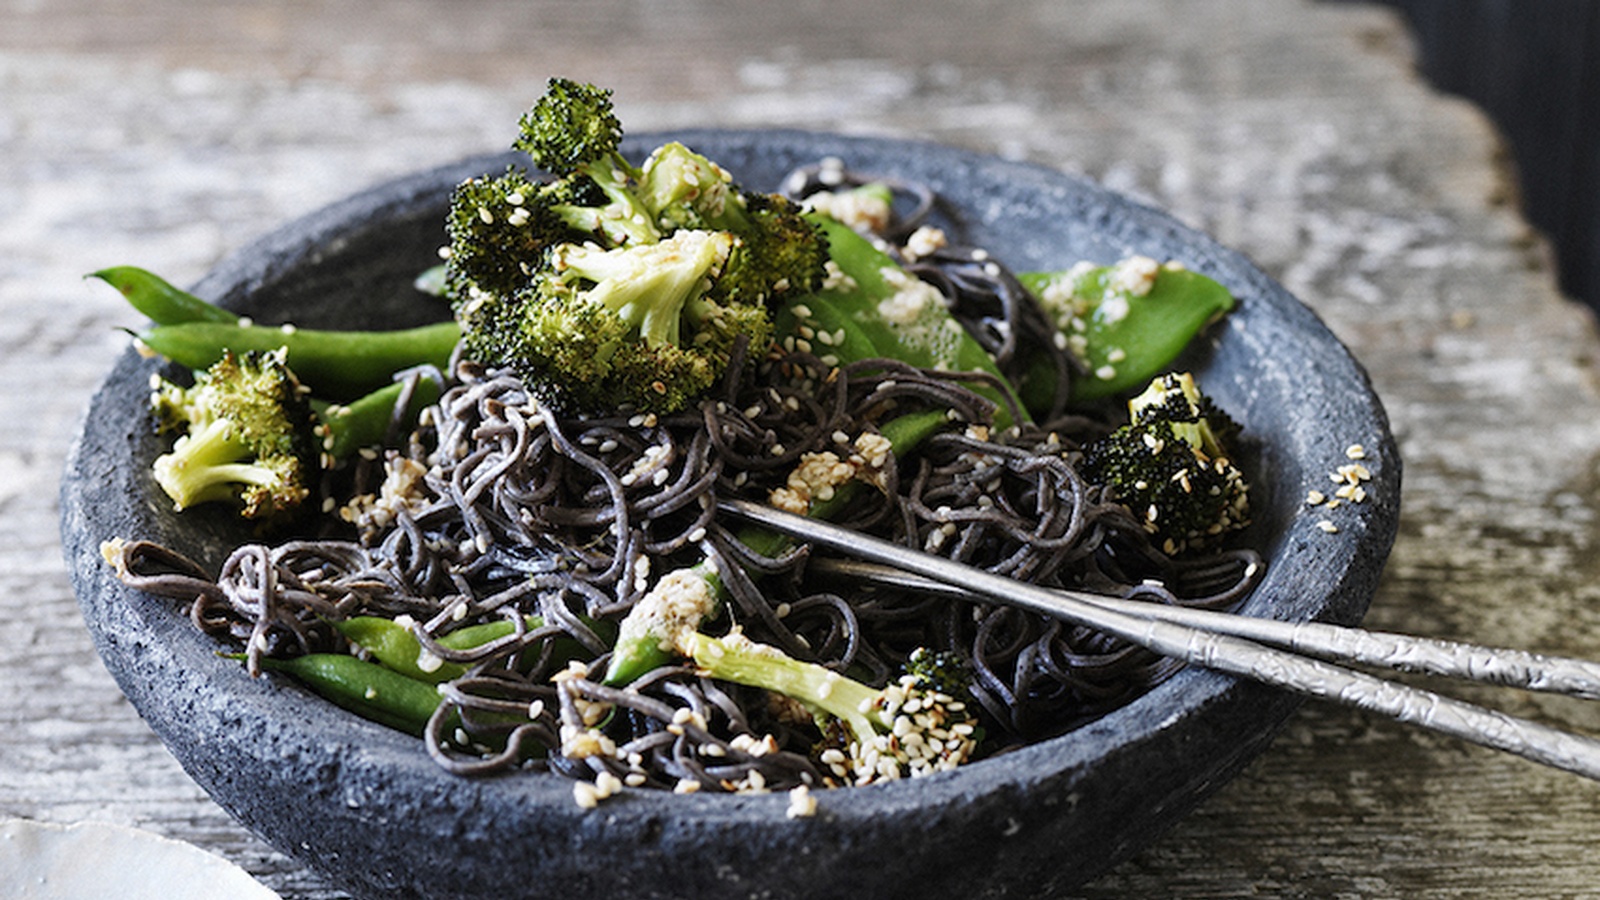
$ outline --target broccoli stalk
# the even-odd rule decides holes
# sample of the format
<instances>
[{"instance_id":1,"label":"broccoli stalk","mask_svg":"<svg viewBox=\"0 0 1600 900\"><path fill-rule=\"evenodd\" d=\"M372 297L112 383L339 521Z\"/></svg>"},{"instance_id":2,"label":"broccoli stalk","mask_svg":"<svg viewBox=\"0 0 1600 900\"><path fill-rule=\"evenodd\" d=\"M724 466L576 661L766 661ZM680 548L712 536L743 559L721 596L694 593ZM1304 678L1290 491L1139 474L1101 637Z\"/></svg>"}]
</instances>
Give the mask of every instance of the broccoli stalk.
<instances>
[{"instance_id":1,"label":"broccoli stalk","mask_svg":"<svg viewBox=\"0 0 1600 900\"><path fill-rule=\"evenodd\" d=\"M798 701L813 712L829 739L824 741L819 758L837 777L860 785L882 780L924 776L953 768L971 758L977 746L978 729L967 703L911 671L884 688L875 688L818 664L796 659L771 646L757 643L737 631L717 638L690 629L678 637L678 647L707 677L764 689ZM831 726L835 722L844 724L843 732Z\"/></svg>"},{"instance_id":2,"label":"broccoli stalk","mask_svg":"<svg viewBox=\"0 0 1600 900\"><path fill-rule=\"evenodd\" d=\"M1229 458L1226 444L1238 427L1200 391L1190 374L1177 373L1156 377L1147 389L1129 402L1130 422L1085 448L1083 466L1085 477L1107 486L1114 498L1135 514L1155 544L1169 554L1210 547L1249 522L1248 483Z\"/></svg>"},{"instance_id":3,"label":"broccoli stalk","mask_svg":"<svg viewBox=\"0 0 1600 900\"><path fill-rule=\"evenodd\" d=\"M634 677L631 669L618 678L614 659L625 657L648 658L648 668L675 657L690 658L706 677L764 689L802 703L817 717L826 737L819 759L838 777L860 784L945 770L970 758L980 736L967 704L972 675L957 657L918 649L908 660L904 677L884 688L874 688L818 664L795 659L774 647L755 642L736 630L718 638L698 631L702 622L713 615L719 602L720 576L712 562L669 572L639 601L621 624L609 683L626 683Z\"/></svg>"},{"instance_id":4,"label":"broccoli stalk","mask_svg":"<svg viewBox=\"0 0 1600 900\"><path fill-rule=\"evenodd\" d=\"M269 519L291 513L309 494L309 480L317 465L311 412L306 392L287 365L284 350L238 354L227 352L213 366L196 374L194 386L186 387L162 380L151 399L160 429L183 431L171 451L158 457L153 464L154 477L179 510L205 502L238 501L246 518Z\"/></svg>"}]
</instances>

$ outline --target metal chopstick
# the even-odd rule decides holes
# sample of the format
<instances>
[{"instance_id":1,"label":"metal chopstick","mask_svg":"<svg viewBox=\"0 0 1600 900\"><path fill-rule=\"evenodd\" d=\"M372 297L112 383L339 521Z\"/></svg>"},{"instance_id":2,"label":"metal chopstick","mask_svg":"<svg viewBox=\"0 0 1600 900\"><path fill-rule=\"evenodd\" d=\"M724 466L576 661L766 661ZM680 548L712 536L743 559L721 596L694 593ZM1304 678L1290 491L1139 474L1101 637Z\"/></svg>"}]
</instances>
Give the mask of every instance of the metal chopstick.
<instances>
[{"instance_id":1,"label":"metal chopstick","mask_svg":"<svg viewBox=\"0 0 1600 900\"><path fill-rule=\"evenodd\" d=\"M1088 626L1178 660L1376 713L1600 781L1600 741L1336 665L1305 653L1590 697L1595 696L1597 666L1592 663L1349 629L1315 623L1248 624L1269 621L1221 613L1193 616L1197 611L1164 606L1063 592L1025 583L813 519L747 501L727 500L718 503L722 510L808 542L1004 604ZM1239 620L1227 634L1210 629L1218 617ZM1128 611L1128 604L1150 609Z\"/></svg>"},{"instance_id":2,"label":"metal chopstick","mask_svg":"<svg viewBox=\"0 0 1600 900\"><path fill-rule=\"evenodd\" d=\"M1508 649L1313 622L1291 622L1203 609L1132 600L1086 592L1052 589L1060 595L1115 611L1237 637L1330 661L1349 662L1588 699L1600 699L1600 663ZM852 579L971 599L970 591L882 564L835 558L821 558L810 561L810 570Z\"/></svg>"}]
</instances>

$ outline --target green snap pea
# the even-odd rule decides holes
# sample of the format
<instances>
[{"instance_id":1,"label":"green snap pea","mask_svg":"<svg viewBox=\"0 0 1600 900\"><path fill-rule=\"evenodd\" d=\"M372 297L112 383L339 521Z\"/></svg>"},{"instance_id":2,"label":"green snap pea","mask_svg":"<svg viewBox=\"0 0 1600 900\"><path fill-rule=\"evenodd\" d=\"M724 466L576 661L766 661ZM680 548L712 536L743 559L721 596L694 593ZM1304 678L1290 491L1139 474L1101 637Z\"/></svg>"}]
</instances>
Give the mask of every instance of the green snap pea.
<instances>
[{"instance_id":1,"label":"green snap pea","mask_svg":"<svg viewBox=\"0 0 1600 900\"><path fill-rule=\"evenodd\" d=\"M422 735L430 718L441 701L436 685L414 679L381 665L344 654L332 653L316 653L286 659L264 658L259 662L264 669L288 674L322 697L362 717L417 736Z\"/></svg>"},{"instance_id":2,"label":"green snap pea","mask_svg":"<svg viewBox=\"0 0 1600 900\"><path fill-rule=\"evenodd\" d=\"M1225 287L1206 276L1183 269L1160 268L1148 292L1138 294L1116 285L1116 266L1101 266L1082 272L1039 272L1018 274L1019 281L1039 298L1053 286L1057 295L1071 294L1071 308L1046 302L1046 309L1058 318L1063 334L1089 373L1073 380L1071 400L1081 402L1112 396L1143 386L1167 369L1202 329L1231 309L1236 301ZM1039 359L1017 385L1025 405L1034 410L1048 408L1055 396L1055 372L1048 362Z\"/></svg>"},{"instance_id":3,"label":"green snap pea","mask_svg":"<svg viewBox=\"0 0 1600 900\"><path fill-rule=\"evenodd\" d=\"M394 620L379 616L356 616L332 624L344 637L370 654L381 665L418 681L437 684L460 677L468 670L466 665L444 660L427 653L410 629ZM448 650L470 650L515 633L512 621L501 619L463 627L438 638L437 642ZM558 662L589 655L581 643L569 637L557 637L553 639L552 650ZM583 619L606 642L615 637L614 623ZM530 615L524 617L524 626L530 630L543 627L542 617Z\"/></svg>"},{"instance_id":4,"label":"green snap pea","mask_svg":"<svg viewBox=\"0 0 1600 900\"><path fill-rule=\"evenodd\" d=\"M406 386L404 382L394 382L367 394L347 404L335 404L313 399L312 404L319 420L325 428L322 451L335 459L347 458L362 448L380 445L385 439L397 405ZM438 399L440 386L434 379L418 379L402 422L407 425L415 422L422 409Z\"/></svg>"},{"instance_id":5,"label":"green snap pea","mask_svg":"<svg viewBox=\"0 0 1600 900\"><path fill-rule=\"evenodd\" d=\"M270 351L287 347L287 364L315 396L335 400L351 400L391 383L396 372L419 365L446 366L460 335L458 324L452 321L393 331L340 331L194 321L167 325L156 325L135 335L147 349L195 371L209 367L226 352Z\"/></svg>"},{"instance_id":6,"label":"green snap pea","mask_svg":"<svg viewBox=\"0 0 1600 900\"><path fill-rule=\"evenodd\" d=\"M909 283L917 283L894 260L850 227L825 217L814 219L828 237L830 256L848 278L848 282L793 299L776 311L776 333L788 340L806 340L819 357L835 356L841 363L873 358L895 359L921 368L957 372L985 372L1006 384L990 354L938 303L897 305L894 300L903 293L895 275L903 275ZM995 424L1002 428L1011 424L1005 391L976 384L973 389L999 404Z\"/></svg>"},{"instance_id":7,"label":"green snap pea","mask_svg":"<svg viewBox=\"0 0 1600 900\"><path fill-rule=\"evenodd\" d=\"M98 278L120 291L132 306L156 323L166 325L190 322L209 322L225 324L237 324L240 318L237 314L221 308L175 286L158 276L142 268L131 266L116 266L90 273L89 277Z\"/></svg>"}]
</instances>

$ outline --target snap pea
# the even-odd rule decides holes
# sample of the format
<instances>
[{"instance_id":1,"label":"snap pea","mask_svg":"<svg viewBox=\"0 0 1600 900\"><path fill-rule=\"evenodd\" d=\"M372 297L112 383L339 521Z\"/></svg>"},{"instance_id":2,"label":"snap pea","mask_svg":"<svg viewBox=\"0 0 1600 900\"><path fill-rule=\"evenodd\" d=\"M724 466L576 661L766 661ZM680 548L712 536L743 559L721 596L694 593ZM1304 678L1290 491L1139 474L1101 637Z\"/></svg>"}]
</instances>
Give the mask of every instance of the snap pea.
<instances>
[{"instance_id":1,"label":"snap pea","mask_svg":"<svg viewBox=\"0 0 1600 900\"><path fill-rule=\"evenodd\" d=\"M341 331L195 321L156 326L137 333L137 340L151 351L194 370L208 368L226 352L268 351L286 347L288 365L316 396L334 400L352 400L390 383L395 373L419 365L446 366L461 333L454 320L394 331Z\"/></svg>"},{"instance_id":2,"label":"snap pea","mask_svg":"<svg viewBox=\"0 0 1600 900\"><path fill-rule=\"evenodd\" d=\"M1201 274L1183 269L1160 267L1147 293L1136 293L1116 284L1117 266L1102 266L1082 271L1020 273L1017 279L1037 297L1043 297L1050 288L1071 293L1070 309L1058 304L1045 303L1047 310L1057 317L1072 350L1085 365L1088 374L1074 379L1070 399L1081 402L1112 396L1144 385L1167 369L1200 331L1235 306L1234 298L1224 286ZM1055 372L1048 362L1040 358L1019 381L1018 388L1025 405L1034 410L1048 408L1055 394Z\"/></svg>"},{"instance_id":3,"label":"snap pea","mask_svg":"<svg viewBox=\"0 0 1600 900\"><path fill-rule=\"evenodd\" d=\"M290 675L324 698L362 717L417 736L422 735L430 718L441 701L436 685L411 678L392 669L345 654L333 653L316 653L283 659L266 657L259 660L262 668Z\"/></svg>"},{"instance_id":4,"label":"snap pea","mask_svg":"<svg viewBox=\"0 0 1600 900\"><path fill-rule=\"evenodd\" d=\"M344 637L370 654L381 665L418 681L437 684L459 677L467 672L467 666L438 658L428 653L409 628L392 619L378 616L356 616L332 624ZM470 650L515 633L513 623L505 618L489 622L462 627L437 639L438 644L449 650ZM558 662L587 655L587 651L578 641L567 637L555 637L552 649ZM612 623L584 619L584 623L608 641L614 637L615 627ZM542 617L529 615L524 617L524 626L530 630L544 626Z\"/></svg>"},{"instance_id":5,"label":"snap pea","mask_svg":"<svg viewBox=\"0 0 1600 900\"><path fill-rule=\"evenodd\" d=\"M116 266L90 273L89 277L98 278L120 291L132 306L156 323L165 325L189 322L208 322L237 325L239 318L237 314L221 308L175 286L158 276L142 268L131 266Z\"/></svg>"},{"instance_id":6,"label":"snap pea","mask_svg":"<svg viewBox=\"0 0 1600 900\"><path fill-rule=\"evenodd\" d=\"M897 298L917 296L904 287L930 291L875 245L849 227L826 217L813 219L828 237L830 256L849 280L788 302L776 312L776 332L790 340L807 340L818 357L833 356L844 362L879 357L893 359L925 369L958 372L983 372L994 376L998 385L1006 385L992 356L939 303L896 302ZM995 424L1002 428L1012 424L1006 388L974 383L973 389L999 404Z\"/></svg>"},{"instance_id":7,"label":"snap pea","mask_svg":"<svg viewBox=\"0 0 1600 900\"><path fill-rule=\"evenodd\" d=\"M371 392L347 404L334 404L313 398L312 405L318 419L326 429L321 450L335 459L345 459L361 448L380 445L385 439L397 405L406 387L405 382L395 382ZM414 423L422 408L437 401L441 386L434 379L422 378L417 381L403 419L407 423Z\"/></svg>"}]
</instances>

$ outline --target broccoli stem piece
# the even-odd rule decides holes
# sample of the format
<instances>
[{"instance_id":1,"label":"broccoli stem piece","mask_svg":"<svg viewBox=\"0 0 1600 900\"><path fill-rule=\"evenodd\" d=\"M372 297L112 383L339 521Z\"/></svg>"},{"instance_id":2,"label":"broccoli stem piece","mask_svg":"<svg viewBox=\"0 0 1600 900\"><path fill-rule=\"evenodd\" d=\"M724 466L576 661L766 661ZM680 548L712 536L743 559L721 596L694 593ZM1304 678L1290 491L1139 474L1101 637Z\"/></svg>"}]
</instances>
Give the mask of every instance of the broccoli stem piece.
<instances>
[{"instance_id":1,"label":"broccoli stem piece","mask_svg":"<svg viewBox=\"0 0 1600 900\"><path fill-rule=\"evenodd\" d=\"M656 667L671 663L677 654L676 636L682 628L695 629L704 621L713 618L727 597L723 579L714 562L708 558L664 576L624 619L604 681L608 685L627 685ZM932 410L904 415L886 422L880 430L897 456L908 454L923 440L949 425L943 410ZM735 534L740 541L758 554L769 557L778 555L793 541L789 536L746 524ZM831 499L812 504L808 514L821 518L835 517L865 485L855 480L839 486Z\"/></svg>"},{"instance_id":2,"label":"broccoli stem piece","mask_svg":"<svg viewBox=\"0 0 1600 900\"><path fill-rule=\"evenodd\" d=\"M247 509L287 508L299 504L308 494L297 468L273 457L255 458L256 445L236 422L218 419L193 428L176 443L172 452L159 456L152 465L155 478L179 511L203 503L231 500L241 495L271 497L270 501L251 502ZM258 515L247 511L247 517Z\"/></svg>"},{"instance_id":3,"label":"broccoli stem piece","mask_svg":"<svg viewBox=\"0 0 1600 900\"><path fill-rule=\"evenodd\" d=\"M798 660L773 647L752 641L739 632L716 638L694 630L679 637L678 650L713 678L765 689L801 701L808 708L846 722L857 741L865 742L894 724L886 720L878 704L882 691L818 664Z\"/></svg>"},{"instance_id":4,"label":"broccoli stem piece","mask_svg":"<svg viewBox=\"0 0 1600 900\"><path fill-rule=\"evenodd\" d=\"M678 649L711 678L764 689L799 701L822 720L825 748L818 757L836 776L859 785L881 780L923 776L954 767L970 759L977 745L978 728L965 703L911 673L880 690L821 665L796 659L771 646L759 644L736 632L718 638L691 630L679 636ZM829 719L845 723L849 736L829 733Z\"/></svg>"},{"instance_id":5,"label":"broccoli stem piece","mask_svg":"<svg viewBox=\"0 0 1600 900\"><path fill-rule=\"evenodd\" d=\"M687 311L705 315L704 310L693 303L725 262L732 245L732 236L725 232L681 230L655 243L631 248L604 250L591 244L558 246L551 264L559 274L595 282L595 286L581 293L583 300L603 306L635 330L649 348L680 345L683 320Z\"/></svg>"}]
</instances>

